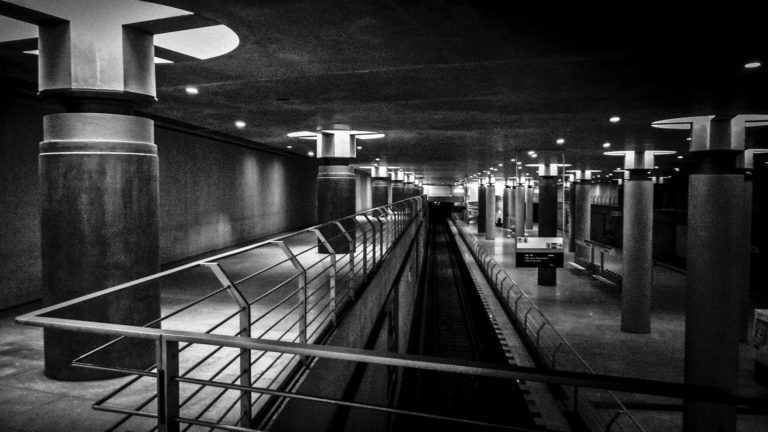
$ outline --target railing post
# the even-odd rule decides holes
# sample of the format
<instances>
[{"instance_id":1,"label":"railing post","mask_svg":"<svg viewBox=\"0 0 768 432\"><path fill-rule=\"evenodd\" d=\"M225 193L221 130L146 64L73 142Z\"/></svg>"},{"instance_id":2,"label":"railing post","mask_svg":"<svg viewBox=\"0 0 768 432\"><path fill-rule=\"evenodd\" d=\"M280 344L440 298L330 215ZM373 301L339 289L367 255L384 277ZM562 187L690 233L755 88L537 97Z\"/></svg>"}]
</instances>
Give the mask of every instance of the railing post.
<instances>
[{"instance_id":1,"label":"railing post","mask_svg":"<svg viewBox=\"0 0 768 432\"><path fill-rule=\"evenodd\" d=\"M380 227L379 243L380 247L380 256L383 260L384 254L385 256L384 246L385 240L384 242L385 234L384 222L382 221L380 216L376 216L375 218L379 221Z\"/></svg>"},{"instance_id":2,"label":"railing post","mask_svg":"<svg viewBox=\"0 0 768 432\"><path fill-rule=\"evenodd\" d=\"M179 375L179 346L178 341L170 341L161 336L156 341L157 386L157 401L158 407L157 426L158 432L178 432L180 429L178 420L179 414L179 383L176 379Z\"/></svg>"},{"instance_id":3,"label":"railing post","mask_svg":"<svg viewBox=\"0 0 768 432\"><path fill-rule=\"evenodd\" d=\"M331 317L334 327L337 325L336 306L336 285L337 279L336 275L337 265L336 255L335 251L322 233L317 229L310 229L324 245L329 252L330 250L330 257L331 263L329 281L329 291L331 312Z\"/></svg>"},{"instance_id":4,"label":"railing post","mask_svg":"<svg viewBox=\"0 0 768 432\"><path fill-rule=\"evenodd\" d=\"M350 277L348 283L348 291L354 300L354 291L353 291L355 271L355 264L356 242L356 238L351 237L341 224L342 223L338 222L334 222L348 241L349 241L351 246L349 256L350 273Z\"/></svg>"},{"instance_id":5,"label":"railing post","mask_svg":"<svg viewBox=\"0 0 768 432\"><path fill-rule=\"evenodd\" d=\"M371 227L371 241L372 267L376 262L376 229L375 225L371 220L367 214L363 215L365 219Z\"/></svg>"},{"instance_id":6,"label":"railing post","mask_svg":"<svg viewBox=\"0 0 768 432\"><path fill-rule=\"evenodd\" d=\"M368 274L368 263L367 240L367 232L364 228L361 230L363 239L362 243L363 255L363 274L366 275Z\"/></svg>"},{"instance_id":7,"label":"railing post","mask_svg":"<svg viewBox=\"0 0 768 432\"><path fill-rule=\"evenodd\" d=\"M226 274L218 263L212 262L200 264L211 270L215 276L240 308L239 317L239 331L238 336L249 338L251 337L251 311L250 304L242 293ZM239 374L240 372L239 381L240 385L248 387L252 385L251 379L252 375L251 370L251 349L240 349L239 360L240 365ZM251 396L251 391L241 391L240 399L241 427L249 427L252 419Z\"/></svg>"},{"instance_id":8,"label":"railing post","mask_svg":"<svg viewBox=\"0 0 768 432\"><path fill-rule=\"evenodd\" d=\"M299 313L301 314L299 322L299 335L300 343L307 343L307 308L307 297L306 270L287 245L282 241L274 241L270 243L276 244L290 260L292 264L299 273ZM302 356L302 362L306 363L306 358Z\"/></svg>"}]
</instances>

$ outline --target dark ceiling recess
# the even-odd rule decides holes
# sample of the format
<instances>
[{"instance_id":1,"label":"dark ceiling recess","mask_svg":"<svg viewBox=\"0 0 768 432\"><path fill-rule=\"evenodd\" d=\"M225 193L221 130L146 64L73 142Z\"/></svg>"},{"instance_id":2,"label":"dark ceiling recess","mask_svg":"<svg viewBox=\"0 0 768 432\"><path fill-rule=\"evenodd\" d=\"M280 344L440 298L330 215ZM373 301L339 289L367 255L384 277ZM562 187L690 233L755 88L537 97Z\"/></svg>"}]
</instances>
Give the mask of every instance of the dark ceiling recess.
<instances>
[{"instance_id":1,"label":"dark ceiling recess","mask_svg":"<svg viewBox=\"0 0 768 432\"><path fill-rule=\"evenodd\" d=\"M158 101L150 112L263 143L305 154L312 143L297 143L284 135L289 131L322 129L341 122L356 129L382 131L387 137L367 144L356 162L365 165L377 159L424 175L426 184L445 183L505 162L498 173L515 174L509 160L536 149L539 161L554 157L583 168L615 169L616 161L602 155L604 142L611 142L611 150L630 148L662 148L687 153L686 133L652 130L650 122L665 118L716 113L768 113L768 47L763 14L732 1L715 7L673 8L667 3L640 2L593 5L572 1L565 7L549 1L521 6L521 2L437 0L408 1L304 0L208 2L159 0L229 25L239 36L242 44L234 51L217 59L157 66ZM5 74L33 81L36 76L35 58L8 46L0 46L0 59ZM757 129L748 131L749 146L765 145L768 133ZM659 160L661 171L673 172L677 158ZM765 67L745 70L745 62L761 60ZM189 84L197 87L200 93L191 97L184 90ZM243 119L248 127L237 130L232 120ZM622 117L617 124L607 121L613 114ZM566 138L564 146L554 143L558 137Z\"/></svg>"}]
</instances>

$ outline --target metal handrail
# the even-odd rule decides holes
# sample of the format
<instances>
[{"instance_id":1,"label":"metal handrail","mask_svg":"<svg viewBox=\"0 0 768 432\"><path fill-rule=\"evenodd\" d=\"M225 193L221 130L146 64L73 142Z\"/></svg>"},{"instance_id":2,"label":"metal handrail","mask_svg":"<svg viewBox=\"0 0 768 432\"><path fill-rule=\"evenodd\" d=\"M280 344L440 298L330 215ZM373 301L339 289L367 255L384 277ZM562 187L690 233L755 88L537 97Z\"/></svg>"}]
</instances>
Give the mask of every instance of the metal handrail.
<instances>
[{"instance_id":1,"label":"metal handrail","mask_svg":"<svg viewBox=\"0 0 768 432\"><path fill-rule=\"evenodd\" d=\"M354 292L370 272L375 271L399 238L423 214L425 201L417 196L394 204L357 213L348 217L285 234L231 251L206 258L52 306L18 317L16 322L47 327L113 335L117 338L82 356L78 360L107 349L124 339L145 339L148 334L157 341L157 363L142 370L79 362L77 366L135 374L133 378L93 404L94 409L125 415L112 428L116 428L133 416L157 419L156 429L165 430L169 423L179 422L178 410L197 397L203 386L179 400L177 387L167 395L168 375L197 378L205 365L226 355L210 377L208 372L201 373L209 382L224 377L229 383L249 386L266 379L269 387L278 390L287 378L306 365L300 360L308 357L284 352L266 358L267 350L252 356L251 349L243 348L229 356L222 350L228 346L213 344L216 348L204 353L188 348L203 345L194 341L173 341L168 323L175 322L211 302L221 302L217 294L228 292L231 299L240 305L234 313L225 313L222 320L203 332L190 332L214 340L224 336L250 340L251 327L258 338L269 337L283 343L316 343L336 325L339 308L354 300ZM159 317L143 327L119 325L126 332L102 333L100 329L111 328L116 324L95 323L83 320L58 318L56 314L77 304L163 280L202 267L209 267L220 283L201 297L168 310L163 309ZM208 405L191 415L197 423L216 404L220 421L228 418L226 428L238 430L250 421L252 408L261 406L261 396L251 401L250 392L243 392L234 399L221 393L198 405ZM278 248L286 257L249 271L237 279L230 278L225 267L229 259L239 257L238 265L253 265L246 254L261 248ZM114 405L111 401L137 384L142 378L157 379L157 392L145 399L134 409ZM306 246L306 235L325 244L329 253L310 254L318 245ZM340 241L352 246L343 253L336 253L330 244ZM162 415L141 411L155 399ZM321 230L327 227L334 227L327 239ZM236 330L229 333L238 316L241 321ZM240 365L236 374L231 372L239 359ZM232 418L232 410L239 405L241 409ZM337 283L345 284L340 292L336 292ZM162 289L158 282L152 289ZM182 352L188 361L179 359ZM245 298L246 291L251 300Z\"/></svg>"},{"instance_id":2,"label":"metal handrail","mask_svg":"<svg viewBox=\"0 0 768 432\"><path fill-rule=\"evenodd\" d=\"M575 349L559 333L531 299L508 275L486 250L475 237L468 233L455 217L453 221L459 234L469 247L472 253L481 265L481 268L493 289L504 299L503 288L496 281L499 273L503 272L506 276L503 280L508 279L511 284L507 291L505 306L512 314L531 345L537 350L540 357L550 368L555 369L563 366L555 363L556 354L564 347L577 361L577 365L568 365L582 368L593 375L594 371ZM579 411L583 418L588 417L595 421L594 429L601 431L610 426L611 422L600 421L600 417L590 405L578 404L574 400L573 407ZM645 431L612 392L608 391L608 396L612 398L629 419L634 429L638 431ZM541 339L546 327L553 342L547 349L552 355L547 355ZM512 287L516 287L518 292L514 301L510 301L509 295L512 291ZM521 300L527 304L527 309L523 314L522 320L520 308ZM534 321L534 316L540 317L532 327L528 325Z\"/></svg>"}]
</instances>

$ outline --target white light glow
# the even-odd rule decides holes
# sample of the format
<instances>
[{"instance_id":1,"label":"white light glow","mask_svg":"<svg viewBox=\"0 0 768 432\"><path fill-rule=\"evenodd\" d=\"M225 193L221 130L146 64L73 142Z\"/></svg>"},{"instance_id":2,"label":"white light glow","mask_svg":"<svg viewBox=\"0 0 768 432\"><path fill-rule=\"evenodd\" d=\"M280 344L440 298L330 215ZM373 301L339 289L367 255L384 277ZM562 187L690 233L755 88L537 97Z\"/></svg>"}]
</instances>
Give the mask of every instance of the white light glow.
<instances>
[{"instance_id":1,"label":"white light glow","mask_svg":"<svg viewBox=\"0 0 768 432\"><path fill-rule=\"evenodd\" d=\"M294 147L292 145L288 145L286 146L288 149L292 149Z\"/></svg>"},{"instance_id":2,"label":"white light glow","mask_svg":"<svg viewBox=\"0 0 768 432\"><path fill-rule=\"evenodd\" d=\"M749 69L753 69L761 67L761 62L757 61L753 61L755 62L750 62L745 64L744 67L745 68Z\"/></svg>"},{"instance_id":3,"label":"white light glow","mask_svg":"<svg viewBox=\"0 0 768 432\"><path fill-rule=\"evenodd\" d=\"M355 147L359 150L363 150L361 149L364 147L360 146Z\"/></svg>"},{"instance_id":4,"label":"white light glow","mask_svg":"<svg viewBox=\"0 0 768 432\"><path fill-rule=\"evenodd\" d=\"M198 88L194 87L186 87L185 92L190 95L195 95L199 94L199 92Z\"/></svg>"},{"instance_id":5,"label":"white light glow","mask_svg":"<svg viewBox=\"0 0 768 432\"><path fill-rule=\"evenodd\" d=\"M375 158L375 161L380 161L380 158Z\"/></svg>"},{"instance_id":6,"label":"white light glow","mask_svg":"<svg viewBox=\"0 0 768 432\"><path fill-rule=\"evenodd\" d=\"M677 159L683 159L683 157L684 156L681 155L677 156Z\"/></svg>"},{"instance_id":7,"label":"white light glow","mask_svg":"<svg viewBox=\"0 0 768 432\"><path fill-rule=\"evenodd\" d=\"M603 148L609 148L611 147L611 143L610 142L606 142L602 144Z\"/></svg>"},{"instance_id":8,"label":"white light glow","mask_svg":"<svg viewBox=\"0 0 768 432\"><path fill-rule=\"evenodd\" d=\"M535 154L535 151L531 150L530 152L529 150L527 154L530 155Z\"/></svg>"},{"instance_id":9,"label":"white light glow","mask_svg":"<svg viewBox=\"0 0 768 432\"><path fill-rule=\"evenodd\" d=\"M357 135L356 138L362 140L378 139L381 138L385 137L385 134L379 133L374 133L376 134Z\"/></svg>"},{"instance_id":10,"label":"white light glow","mask_svg":"<svg viewBox=\"0 0 768 432\"><path fill-rule=\"evenodd\" d=\"M621 120L619 116L613 116L608 120L612 123L617 123Z\"/></svg>"},{"instance_id":11,"label":"white light glow","mask_svg":"<svg viewBox=\"0 0 768 432\"><path fill-rule=\"evenodd\" d=\"M309 156L313 156L316 154L312 151L308 151L307 154Z\"/></svg>"},{"instance_id":12,"label":"white light glow","mask_svg":"<svg viewBox=\"0 0 768 432\"><path fill-rule=\"evenodd\" d=\"M556 140L556 144L561 145L563 145L565 143L565 139L563 138L559 138Z\"/></svg>"},{"instance_id":13,"label":"white light glow","mask_svg":"<svg viewBox=\"0 0 768 432\"><path fill-rule=\"evenodd\" d=\"M287 134L288 137L295 138L303 138L308 137L315 138L319 135L317 133L308 131L300 131L298 132L292 132Z\"/></svg>"},{"instance_id":14,"label":"white light glow","mask_svg":"<svg viewBox=\"0 0 768 432\"><path fill-rule=\"evenodd\" d=\"M200 59L207 59L225 54L235 49L239 44L239 37L230 29L224 25L210 26L159 34L154 35L154 45L171 50L182 54Z\"/></svg>"},{"instance_id":15,"label":"white light glow","mask_svg":"<svg viewBox=\"0 0 768 432\"><path fill-rule=\"evenodd\" d=\"M242 129L246 127L246 123L245 122L241 120L238 120L234 122L234 124L237 128Z\"/></svg>"}]
</instances>

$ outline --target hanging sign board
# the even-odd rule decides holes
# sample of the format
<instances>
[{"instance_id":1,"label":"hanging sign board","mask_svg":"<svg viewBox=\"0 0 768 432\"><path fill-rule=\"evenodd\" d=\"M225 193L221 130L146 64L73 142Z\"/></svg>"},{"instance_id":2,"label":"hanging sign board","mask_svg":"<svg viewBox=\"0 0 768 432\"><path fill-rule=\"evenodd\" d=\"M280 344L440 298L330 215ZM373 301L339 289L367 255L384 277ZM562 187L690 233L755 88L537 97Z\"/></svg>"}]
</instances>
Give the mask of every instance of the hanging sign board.
<instances>
[{"instance_id":1,"label":"hanging sign board","mask_svg":"<svg viewBox=\"0 0 768 432\"><path fill-rule=\"evenodd\" d=\"M564 264L564 258L563 237L516 237L516 267L549 267L562 268Z\"/></svg>"}]
</instances>

